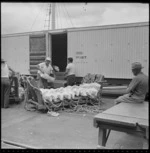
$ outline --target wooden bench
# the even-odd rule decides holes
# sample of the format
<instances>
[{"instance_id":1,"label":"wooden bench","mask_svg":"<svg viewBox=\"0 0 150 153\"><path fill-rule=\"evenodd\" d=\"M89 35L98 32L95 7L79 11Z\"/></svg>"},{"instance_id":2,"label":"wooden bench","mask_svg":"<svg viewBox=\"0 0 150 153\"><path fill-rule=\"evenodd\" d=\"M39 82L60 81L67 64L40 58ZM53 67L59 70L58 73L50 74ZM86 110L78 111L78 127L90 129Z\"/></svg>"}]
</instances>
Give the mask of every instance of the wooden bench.
<instances>
[{"instance_id":1,"label":"wooden bench","mask_svg":"<svg viewBox=\"0 0 150 153\"><path fill-rule=\"evenodd\" d=\"M107 141L109 137L110 131L113 130L123 132L130 133L144 137L148 140L149 140L149 134L148 109L148 103L146 102L142 103L121 103L117 105L116 105L109 109L103 112L98 114L99 115L94 116L94 127L95 127L99 128L98 141L98 145L106 147L105 146Z\"/></svg>"}]
</instances>

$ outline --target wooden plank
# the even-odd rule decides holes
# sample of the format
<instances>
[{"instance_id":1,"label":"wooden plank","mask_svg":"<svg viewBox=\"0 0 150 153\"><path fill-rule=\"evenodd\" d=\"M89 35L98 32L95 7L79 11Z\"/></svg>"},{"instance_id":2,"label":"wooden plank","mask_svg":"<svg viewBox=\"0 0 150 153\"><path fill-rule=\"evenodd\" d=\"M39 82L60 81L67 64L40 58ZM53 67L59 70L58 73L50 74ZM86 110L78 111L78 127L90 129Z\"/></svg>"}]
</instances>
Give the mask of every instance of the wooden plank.
<instances>
[{"instance_id":1,"label":"wooden plank","mask_svg":"<svg viewBox=\"0 0 150 153\"><path fill-rule=\"evenodd\" d=\"M45 54L44 56L37 55L35 56L30 56L30 60L41 60L45 61L45 56L46 58Z\"/></svg>"},{"instance_id":2,"label":"wooden plank","mask_svg":"<svg viewBox=\"0 0 150 153\"><path fill-rule=\"evenodd\" d=\"M39 60L33 60L35 61L31 60L30 63L30 65L37 65L43 62L45 61Z\"/></svg>"},{"instance_id":3,"label":"wooden plank","mask_svg":"<svg viewBox=\"0 0 150 153\"><path fill-rule=\"evenodd\" d=\"M100 113L101 114L99 114L95 116L94 117L94 127L97 127L97 122L101 122L110 123L118 124L122 125L129 126L133 127L136 126L136 122L137 123L142 126L148 126L149 124L147 119L140 119L133 117L129 117L116 115Z\"/></svg>"},{"instance_id":4,"label":"wooden plank","mask_svg":"<svg viewBox=\"0 0 150 153\"><path fill-rule=\"evenodd\" d=\"M30 65L30 70L35 70L37 73L38 67L37 69L37 65Z\"/></svg>"},{"instance_id":5,"label":"wooden plank","mask_svg":"<svg viewBox=\"0 0 150 153\"><path fill-rule=\"evenodd\" d=\"M125 89L112 90L108 90L104 89L103 91L102 89L102 94L105 95L116 95L117 97L116 98L119 96L121 96L125 94L126 93Z\"/></svg>"},{"instance_id":6,"label":"wooden plank","mask_svg":"<svg viewBox=\"0 0 150 153\"><path fill-rule=\"evenodd\" d=\"M46 35L40 35L36 36L33 36L35 37L30 36L30 52L35 52L39 51L39 52L44 50L45 52L46 50Z\"/></svg>"},{"instance_id":7,"label":"wooden plank","mask_svg":"<svg viewBox=\"0 0 150 153\"><path fill-rule=\"evenodd\" d=\"M37 75L37 70L30 70L30 73L34 74L33 73Z\"/></svg>"},{"instance_id":8,"label":"wooden plank","mask_svg":"<svg viewBox=\"0 0 150 153\"><path fill-rule=\"evenodd\" d=\"M54 83L54 88L64 87L64 86L67 81L65 80L55 80Z\"/></svg>"},{"instance_id":9,"label":"wooden plank","mask_svg":"<svg viewBox=\"0 0 150 153\"><path fill-rule=\"evenodd\" d=\"M148 103L146 102L143 103L121 103L103 112L98 114L99 115L94 116L94 127L99 127L98 144L98 145L103 146L105 146L105 142L106 138L105 137L105 133L104 129L108 129L125 132L130 131L134 133L134 134L138 134L142 136L146 136L146 138L149 133L148 111ZM141 131L137 125L137 124L144 128L145 128L145 133L142 129Z\"/></svg>"},{"instance_id":10,"label":"wooden plank","mask_svg":"<svg viewBox=\"0 0 150 153\"><path fill-rule=\"evenodd\" d=\"M104 89L102 90L117 90L120 89L118 90L123 89L127 89L127 86L107 86L102 88Z\"/></svg>"},{"instance_id":11,"label":"wooden plank","mask_svg":"<svg viewBox=\"0 0 150 153\"><path fill-rule=\"evenodd\" d=\"M106 131L108 130L99 128L98 139L98 145L103 146L105 146L106 142Z\"/></svg>"},{"instance_id":12,"label":"wooden plank","mask_svg":"<svg viewBox=\"0 0 150 153\"><path fill-rule=\"evenodd\" d=\"M124 125L117 124L111 123L102 123L100 124L101 123L98 124L99 128L103 129L107 129L115 131L124 132L133 134L139 136L145 137L146 135L146 129L144 130L145 129L140 129L136 126L130 127L132 126Z\"/></svg>"},{"instance_id":13,"label":"wooden plank","mask_svg":"<svg viewBox=\"0 0 150 153\"><path fill-rule=\"evenodd\" d=\"M33 56L46 56L46 51L45 50L43 51L31 52L30 53L30 57Z\"/></svg>"},{"instance_id":14,"label":"wooden plank","mask_svg":"<svg viewBox=\"0 0 150 153\"><path fill-rule=\"evenodd\" d=\"M142 103L121 103L112 107L109 109L103 112L105 114L120 115L118 116L132 117L144 119L148 119L148 103L146 102Z\"/></svg>"}]
</instances>

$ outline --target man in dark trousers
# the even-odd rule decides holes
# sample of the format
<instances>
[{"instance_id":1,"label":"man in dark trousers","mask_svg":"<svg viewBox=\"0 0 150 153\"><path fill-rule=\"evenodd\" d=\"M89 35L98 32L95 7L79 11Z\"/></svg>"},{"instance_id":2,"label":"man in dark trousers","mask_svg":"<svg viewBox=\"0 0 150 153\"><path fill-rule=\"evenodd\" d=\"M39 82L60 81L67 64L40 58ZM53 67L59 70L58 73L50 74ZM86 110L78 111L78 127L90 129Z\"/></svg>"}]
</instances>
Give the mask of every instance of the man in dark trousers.
<instances>
[{"instance_id":1,"label":"man in dark trousers","mask_svg":"<svg viewBox=\"0 0 150 153\"><path fill-rule=\"evenodd\" d=\"M6 61L3 59L1 59L1 108L7 108L9 107L9 103L10 87L10 83L9 74L11 70L14 75L15 73L15 72L11 67L7 65Z\"/></svg>"},{"instance_id":2,"label":"man in dark trousers","mask_svg":"<svg viewBox=\"0 0 150 153\"><path fill-rule=\"evenodd\" d=\"M67 84L65 85L70 85L71 86L75 84L75 65L73 63L73 58L69 57L71 58L68 58L68 64L67 65L65 74L67 79Z\"/></svg>"},{"instance_id":3,"label":"man in dark trousers","mask_svg":"<svg viewBox=\"0 0 150 153\"><path fill-rule=\"evenodd\" d=\"M139 103L144 102L146 94L147 94L148 90L148 76L147 76L140 70L144 67L142 67L141 63L137 62L136 62L132 64L132 71L134 75L134 76L126 91L126 94L122 96L121 96L115 100L115 104L122 103L120 102L124 102L133 103L131 102Z\"/></svg>"}]
</instances>

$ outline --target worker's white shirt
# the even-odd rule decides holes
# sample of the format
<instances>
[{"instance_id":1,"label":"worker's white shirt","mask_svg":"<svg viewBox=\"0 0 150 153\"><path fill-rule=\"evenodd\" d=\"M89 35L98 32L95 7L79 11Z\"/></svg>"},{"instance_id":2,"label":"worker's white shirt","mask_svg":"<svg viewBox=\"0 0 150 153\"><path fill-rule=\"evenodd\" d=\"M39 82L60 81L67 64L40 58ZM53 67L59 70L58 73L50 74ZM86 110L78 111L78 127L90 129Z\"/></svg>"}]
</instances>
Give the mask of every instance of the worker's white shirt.
<instances>
[{"instance_id":1,"label":"worker's white shirt","mask_svg":"<svg viewBox=\"0 0 150 153\"><path fill-rule=\"evenodd\" d=\"M1 63L1 77L9 78L9 69L7 64L5 63Z\"/></svg>"},{"instance_id":2,"label":"worker's white shirt","mask_svg":"<svg viewBox=\"0 0 150 153\"><path fill-rule=\"evenodd\" d=\"M69 70L67 76L75 74L75 65L73 63L69 63L66 68L67 69Z\"/></svg>"},{"instance_id":3,"label":"worker's white shirt","mask_svg":"<svg viewBox=\"0 0 150 153\"><path fill-rule=\"evenodd\" d=\"M51 65L49 64L48 68L45 63L45 62L39 64L40 67L44 72L45 73L49 75L53 73L53 69ZM39 73L42 71L38 70L38 74Z\"/></svg>"}]
</instances>

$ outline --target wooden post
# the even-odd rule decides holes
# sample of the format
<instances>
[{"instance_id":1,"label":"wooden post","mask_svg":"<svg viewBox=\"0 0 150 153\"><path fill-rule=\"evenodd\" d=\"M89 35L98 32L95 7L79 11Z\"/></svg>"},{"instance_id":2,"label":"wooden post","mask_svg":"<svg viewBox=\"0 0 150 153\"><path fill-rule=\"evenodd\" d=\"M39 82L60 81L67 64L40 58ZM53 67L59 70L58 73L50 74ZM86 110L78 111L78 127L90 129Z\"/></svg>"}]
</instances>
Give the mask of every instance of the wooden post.
<instances>
[{"instance_id":1,"label":"wooden post","mask_svg":"<svg viewBox=\"0 0 150 153\"><path fill-rule=\"evenodd\" d=\"M52 3L52 30L56 29L55 28L55 3Z\"/></svg>"},{"instance_id":2,"label":"wooden post","mask_svg":"<svg viewBox=\"0 0 150 153\"><path fill-rule=\"evenodd\" d=\"M144 138L143 143L143 149L149 149L149 127L147 127L146 130L146 141Z\"/></svg>"},{"instance_id":3,"label":"wooden post","mask_svg":"<svg viewBox=\"0 0 150 153\"><path fill-rule=\"evenodd\" d=\"M99 127L98 140L98 145L103 146L105 146L106 142L106 131L108 130L104 129L103 129Z\"/></svg>"},{"instance_id":4,"label":"wooden post","mask_svg":"<svg viewBox=\"0 0 150 153\"><path fill-rule=\"evenodd\" d=\"M49 52L49 44L48 31L46 34L46 57L50 57Z\"/></svg>"}]
</instances>

